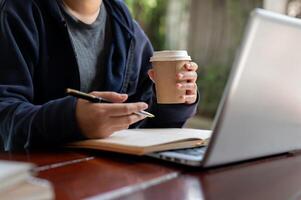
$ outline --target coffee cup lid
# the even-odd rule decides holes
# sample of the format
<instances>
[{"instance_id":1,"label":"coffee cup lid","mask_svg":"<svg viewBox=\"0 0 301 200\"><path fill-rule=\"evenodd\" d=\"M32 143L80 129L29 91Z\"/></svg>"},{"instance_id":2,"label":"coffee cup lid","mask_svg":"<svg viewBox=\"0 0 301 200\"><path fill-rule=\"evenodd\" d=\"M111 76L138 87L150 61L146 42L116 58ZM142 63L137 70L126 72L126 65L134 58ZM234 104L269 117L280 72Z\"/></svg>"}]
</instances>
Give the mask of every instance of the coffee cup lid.
<instances>
[{"instance_id":1,"label":"coffee cup lid","mask_svg":"<svg viewBox=\"0 0 301 200\"><path fill-rule=\"evenodd\" d=\"M187 51L183 50L180 50L176 51L160 51L154 52L154 55L150 58L150 62L161 61L178 61L180 60L191 61L191 57L188 55Z\"/></svg>"}]
</instances>

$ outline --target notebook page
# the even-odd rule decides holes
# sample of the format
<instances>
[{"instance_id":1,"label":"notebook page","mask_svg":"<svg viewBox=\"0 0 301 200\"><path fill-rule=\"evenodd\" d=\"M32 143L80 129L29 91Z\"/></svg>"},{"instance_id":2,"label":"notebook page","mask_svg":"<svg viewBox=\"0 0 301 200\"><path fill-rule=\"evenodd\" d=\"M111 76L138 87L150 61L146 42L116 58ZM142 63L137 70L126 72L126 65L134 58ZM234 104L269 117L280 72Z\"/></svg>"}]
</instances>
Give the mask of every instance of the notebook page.
<instances>
[{"instance_id":1,"label":"notebook page","mask_svg":"<svg viewBox=\"0 0 301 200\"><path fill-rule=\"evenodd\" d=\"M107 143L112 144L116 144L128 146L144 147L157 145L169 143L183 140L192 139L199 139L204 140L209 139L211 135L211 131L206 130L188 129L132 129L130 130L125 130L116 132L112 135L106 139L94 140L94 142Z\"/></svg>"}]
</instances>

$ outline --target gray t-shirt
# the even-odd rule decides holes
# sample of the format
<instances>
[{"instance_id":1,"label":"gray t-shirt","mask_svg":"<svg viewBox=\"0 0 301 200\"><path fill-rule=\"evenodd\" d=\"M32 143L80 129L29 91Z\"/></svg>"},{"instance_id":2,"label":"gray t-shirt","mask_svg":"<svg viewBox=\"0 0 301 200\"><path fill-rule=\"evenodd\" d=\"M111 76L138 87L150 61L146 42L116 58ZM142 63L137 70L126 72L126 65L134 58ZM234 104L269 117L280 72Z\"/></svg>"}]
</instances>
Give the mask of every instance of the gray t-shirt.
<instances>
[{"instance_id":1,"label":"gray t-shirt","mask_svg":"<svg viewBox=\"0 0 301 200\"><path fill-rule=\"evenodd\" d=\"M91 24L87 24L79 20L69 13L61 1L62 12L64 16L67 23L68 29L74 48L76 54L77 60L79 67L80 81L81 85L80 89L84 92L89 92L98 90L101 86L101 80L102 68L104 67L105 63L104 63L106 51L105 51L108 40L107 36L109 35L109 22L107 12L103 3L101 5L99 14L95 22Z\"/></svg>"}]
</instances>

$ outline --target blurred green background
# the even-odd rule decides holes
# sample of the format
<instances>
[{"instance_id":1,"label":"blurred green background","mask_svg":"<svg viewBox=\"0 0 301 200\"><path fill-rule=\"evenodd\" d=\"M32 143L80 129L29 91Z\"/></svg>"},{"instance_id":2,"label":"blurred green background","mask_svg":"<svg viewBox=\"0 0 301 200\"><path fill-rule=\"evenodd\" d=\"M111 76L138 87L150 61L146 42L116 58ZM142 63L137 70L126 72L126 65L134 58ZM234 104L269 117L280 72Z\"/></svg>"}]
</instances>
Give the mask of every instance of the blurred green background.
<instances>
[{"instance_id":1,"label":"blurred green background","mask_svg":"<svg viewBox=\"0 0 301 200\"><path fill-rule=\"evenodd\" d=\"M199 74L198 84L201 95L201 99L197 116L189 122L189 127L200 128L210 128L225 86L231 67L242 37L248 18L249 14L254 8L263 6L263 0L138 0L125 0L134 17L139 23L147 34L156 50L165 50L169 49L174 50L187 49L195 62L197 62L200 68L198 72Z\"/></svg>"}]
</instances>

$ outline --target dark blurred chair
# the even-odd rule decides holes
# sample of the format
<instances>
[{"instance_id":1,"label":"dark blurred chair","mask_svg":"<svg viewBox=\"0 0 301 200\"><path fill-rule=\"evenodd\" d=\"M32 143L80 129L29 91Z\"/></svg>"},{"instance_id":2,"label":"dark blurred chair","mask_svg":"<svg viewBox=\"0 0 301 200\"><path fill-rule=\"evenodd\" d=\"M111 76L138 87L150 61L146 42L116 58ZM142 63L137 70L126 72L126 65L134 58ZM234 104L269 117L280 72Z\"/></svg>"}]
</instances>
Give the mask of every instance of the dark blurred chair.
<instances>
[{"instance_id":1,"label":"dark blurred chair","mask_svg":"<svg viewBox=\"0 0 301 200\"><path fill-rule=\"evenodd\" d=\"M4 151L4 146L1 136L0 139L0 151ZM0 0L0 1L1 1L2 0Z\"/></svg>"}]
</instances>

